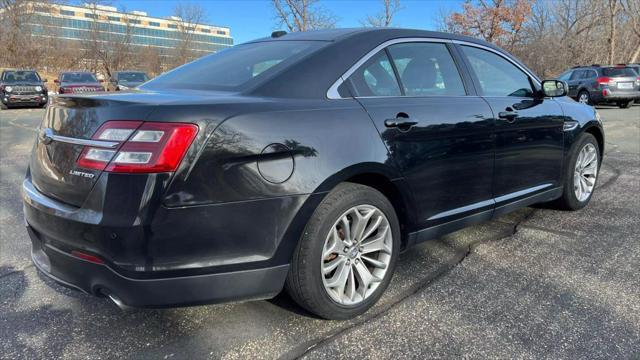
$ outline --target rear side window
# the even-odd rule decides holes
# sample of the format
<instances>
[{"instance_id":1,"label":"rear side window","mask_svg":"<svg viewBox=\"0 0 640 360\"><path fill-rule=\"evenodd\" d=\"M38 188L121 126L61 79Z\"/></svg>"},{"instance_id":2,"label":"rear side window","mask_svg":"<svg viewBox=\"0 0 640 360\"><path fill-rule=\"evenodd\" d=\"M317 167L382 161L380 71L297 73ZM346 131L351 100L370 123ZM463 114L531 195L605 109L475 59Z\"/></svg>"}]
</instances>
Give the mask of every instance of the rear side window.
<instances>
[{"instance_id":1,"label":"rear side window","mask_svg":"<svg viewBox=\"0 0 640 360\"><path fill-rule=\"evenodd\" d=\"M613 68L603 68L603 75L609 77L632 77L637 76L637 75L633 69L628 67L622 68L615 68L611 67Z\"/></svg>"},{"instance_id":2,"label":"rear side window","mask_svg":"<svg viewBox=\"0 0 640 360\"><path fill-rule=\"evenodd\" d=\"M250 82L268 73L273 73L293 63L323 46L326 42L314 41L269 41L253 43L242 44L199 59L160 76L146 83L142 88L148 89L161 88L175 88L237 91L249 86Z\"/></svg>"},{"instance_id":3,"label":"rear side window","mask_svg":"<svg viewBox=\"0 0 640 360\"><path fill-rule=\"evenodd\" d=\"M586 70L584 75L583 78L588 79L596 78L597 76L597 72L594 70Z\"/></svg>"},{"instance_id":4,"label":"rear side window","mask_svg":"<svg viewBox=\"0 0 640 360\"><path fill-rule=\"evenodd\" d=\"M353 73L349 79L357 96L400 96L401 92L391 63L384 49L372 57Z\"/></svg>"},{"instance_id":5,"label":"rear side window","mask_svg":"<svg viewBox=\"0 0 640 360\"><path fill-rule=\"evenodd\" d=\"M483 96L494 96L533 97L534 93L528 75L506 59L492 52L475 47L467 46L461 46L468 60L480 83Z\"/></svg>"},{"instance_id":6,"label":"rear side window","mask_svg":"<svg viewBox=\"0 0 640 360\"><path fill-rule=\"evenodd\" d=\"M445 44L421 42L419 43L404 43L390 46L388 50L397 70L406 96L425 96L442 95L457 96L466 94L462 80L454 61Z\"/></svg>"}]
</instances>

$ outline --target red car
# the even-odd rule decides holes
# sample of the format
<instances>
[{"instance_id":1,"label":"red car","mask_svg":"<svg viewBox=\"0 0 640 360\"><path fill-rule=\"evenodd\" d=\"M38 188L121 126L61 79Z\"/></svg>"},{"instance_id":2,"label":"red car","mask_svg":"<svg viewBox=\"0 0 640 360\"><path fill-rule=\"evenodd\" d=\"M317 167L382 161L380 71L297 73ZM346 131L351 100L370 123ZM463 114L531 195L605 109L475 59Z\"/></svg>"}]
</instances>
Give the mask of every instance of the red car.
<instances>
[{"instance_id":1,"label":"red car","mask_svg":"<svg viewBox=\"0 0 640 360\"><path fill-rule=\"evenodd\" d=\"M103 80L98 80L92 72L64 72L59 75L59 77L53 81L58 87L58 93L62 94L105 91L102 84Z\"/></svg>"}]
</instances>

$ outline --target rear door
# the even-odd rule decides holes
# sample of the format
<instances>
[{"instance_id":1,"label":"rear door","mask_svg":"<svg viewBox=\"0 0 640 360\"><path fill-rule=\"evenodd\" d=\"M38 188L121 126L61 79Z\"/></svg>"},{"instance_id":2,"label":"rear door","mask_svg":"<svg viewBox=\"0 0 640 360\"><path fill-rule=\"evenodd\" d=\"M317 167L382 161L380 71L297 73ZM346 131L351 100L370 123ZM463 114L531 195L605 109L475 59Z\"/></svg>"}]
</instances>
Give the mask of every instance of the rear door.
<instances>
[{"instance_id":1,"label":"rear door","mask_svg":"<svg viewBox=\"0 0 640 360\"><path fill-rule=\"evenodd\" d=\"M537 91L537 81L520 67L506 57L487 48L468 45L459 45L465 57L474 79L484 98L491 106L495 119L496 144L493 189L497 210L502 205L521 198L525 198L561 186L564 145L563 125L564 121L562 109L554 99L539 97Z\"/></svg>"},{"instance_id":2,"label":"rear door","mask_svg":"<svg viewBox=\"0 0 640 360\"><path fill-rule=\"evenodd\" d=\"M493 168L493 124L490 107L479 97L473 95L470 83L465 83L448 45L443 42L406 42L394 44L376 54L351 75L348 81L355 95L370 115L388 148L390 157L389 162L399 167L413 192L419 226L426 227L461 218L472 213L486 210L489 217L493 206L491 191Z\"/></svg>"}]
</instances>

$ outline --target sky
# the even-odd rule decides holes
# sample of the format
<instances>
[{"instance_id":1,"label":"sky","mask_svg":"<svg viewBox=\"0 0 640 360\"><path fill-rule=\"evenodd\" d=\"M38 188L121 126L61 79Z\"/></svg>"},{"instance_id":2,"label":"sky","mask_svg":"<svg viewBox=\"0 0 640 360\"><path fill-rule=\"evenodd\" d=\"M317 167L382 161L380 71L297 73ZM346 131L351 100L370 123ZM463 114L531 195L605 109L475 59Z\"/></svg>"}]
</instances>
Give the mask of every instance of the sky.
<instances>
[{"instance_id":1,"label":"sky","mask_svg":"<svg viewBox=\"0 0 640 360\"><path fill-rule=\"evenodd\" d=\"M253 39L270 35L272 31L280 29L277 25L270 0L192 0L191 3L198 3L206 10L207 24L226 26L230 27L232 36L236 45ZM442 11L459 9L462 1L456 0L401 0L402 10L395 16L394 25L398 27L433 30L436 26L436 17ZM338 17L338 27L361 27L360 21L368 16L383 11L382 0L320 0L323 7ZM177 1L159 0L113 0L104 4L126 9L128 11L138 10L147 12L149 16L160 17L170 16ZM74 1L78 3L83 1Z\"/></svg>"}]
</instances>

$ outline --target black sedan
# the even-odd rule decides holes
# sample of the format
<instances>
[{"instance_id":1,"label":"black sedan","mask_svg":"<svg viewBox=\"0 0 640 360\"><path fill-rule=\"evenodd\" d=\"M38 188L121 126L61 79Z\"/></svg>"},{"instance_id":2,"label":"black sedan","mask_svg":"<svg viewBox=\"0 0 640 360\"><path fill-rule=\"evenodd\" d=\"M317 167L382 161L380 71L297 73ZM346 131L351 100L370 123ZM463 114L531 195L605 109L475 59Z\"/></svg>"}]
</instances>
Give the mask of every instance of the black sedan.
<instances>
[{"instance_id":1,"label":"black sedan","mask_svg":"<svg viewBox=\"0 0 640 360\"><path fill-rule=\"evenodd\" d=\"M281 34L236 46L169 72L128 93L72 94L59 96L46 112L23 186L24 213L33 248L33 261L41 271L60 282L91 294L108 296L121 307L160 307L270 298L285 288L300 305L324 319L345 319L363 313L378 300L391 280L399 253L410 246L535 203L552 202L554 206L572 210L583 208L592 197L604 148L603 128L597 111L566 97L566 83L554 80L543 81L505 51L476 39L443 33L395 29L350 29Z\"/></svg>"}]
</instances>

